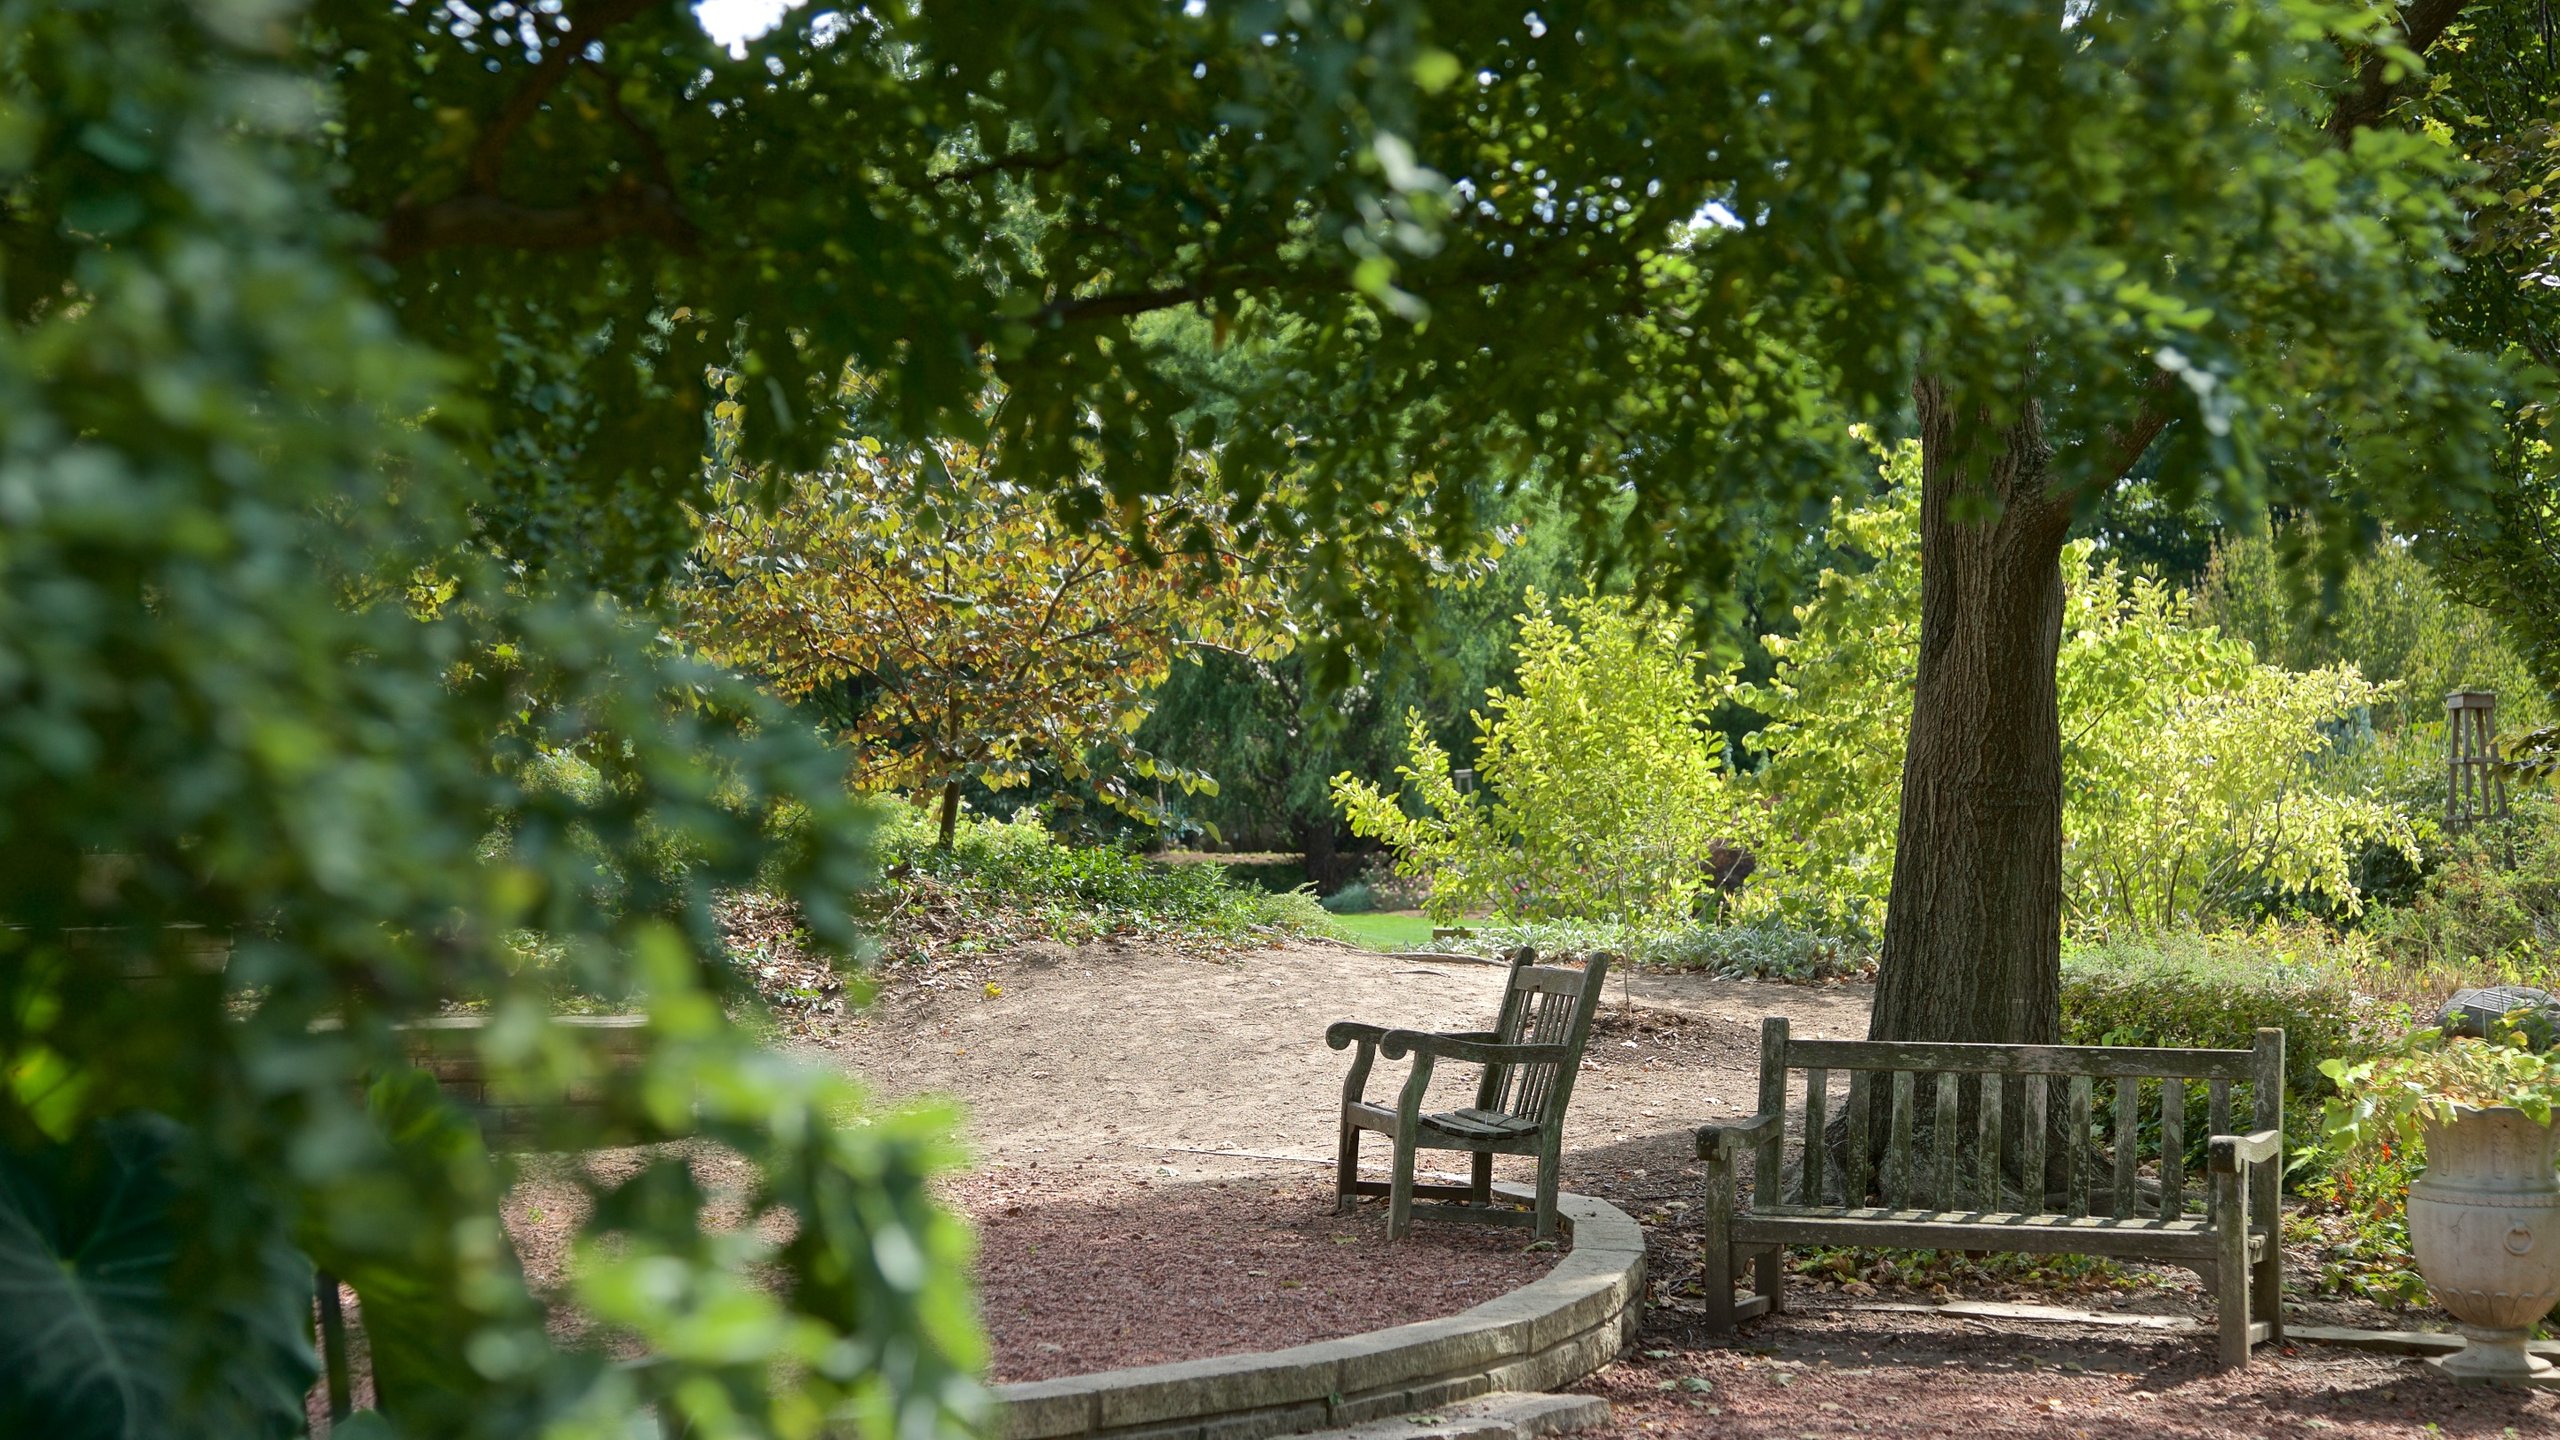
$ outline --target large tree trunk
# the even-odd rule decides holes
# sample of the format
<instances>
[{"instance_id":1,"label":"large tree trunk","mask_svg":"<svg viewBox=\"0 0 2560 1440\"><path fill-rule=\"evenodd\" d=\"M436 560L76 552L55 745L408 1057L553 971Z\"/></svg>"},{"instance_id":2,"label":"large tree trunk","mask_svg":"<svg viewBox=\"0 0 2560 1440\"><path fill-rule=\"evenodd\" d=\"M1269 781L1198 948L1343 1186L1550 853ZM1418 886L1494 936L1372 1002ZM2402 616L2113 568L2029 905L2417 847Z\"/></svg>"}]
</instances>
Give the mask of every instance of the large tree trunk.
<instances>
[{"instance_id":1,"label":"large tree trunk","mask_svg":"<svg viewBox=\"0 0 2560 1440\"><path fill-rule=\"evenodd\" d=\"M2004 429L1954 409L1939 381L1924 379L1915 386L1922 432L1922 638L1904 770L1895 861L1870 1038L2047 1044L2059 1040L2060 865L2062 787L2055 675L2064 603L2059 558L2071 520L2068 504L2054 495L2040 411L2033 409Z\"/></svg>"}]
</instances>

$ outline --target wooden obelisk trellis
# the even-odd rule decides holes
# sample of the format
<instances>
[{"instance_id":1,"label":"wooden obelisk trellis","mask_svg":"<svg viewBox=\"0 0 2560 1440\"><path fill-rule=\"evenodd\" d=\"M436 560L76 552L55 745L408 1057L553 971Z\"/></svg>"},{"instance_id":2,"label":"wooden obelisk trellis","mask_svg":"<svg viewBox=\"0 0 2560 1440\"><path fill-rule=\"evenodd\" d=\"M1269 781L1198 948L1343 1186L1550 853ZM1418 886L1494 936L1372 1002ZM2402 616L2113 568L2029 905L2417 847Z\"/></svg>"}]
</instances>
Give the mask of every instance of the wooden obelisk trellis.
<instances>
[{"instance_id":1,"label":"wooden obelisk trellis","mask_svg":"<svg viewBox=\"0 0 2560 1440\"><path fill-rule=\"evenodd\" d=\"M2494 723L2495 697L2491 691L2457 691L2447 695L2449 757L2447 811L2447 826L2457 828L2480 820L2503 818L2507 813L2507 792L2503 773L2499 768Z\"/></svg>"}]
</instances>

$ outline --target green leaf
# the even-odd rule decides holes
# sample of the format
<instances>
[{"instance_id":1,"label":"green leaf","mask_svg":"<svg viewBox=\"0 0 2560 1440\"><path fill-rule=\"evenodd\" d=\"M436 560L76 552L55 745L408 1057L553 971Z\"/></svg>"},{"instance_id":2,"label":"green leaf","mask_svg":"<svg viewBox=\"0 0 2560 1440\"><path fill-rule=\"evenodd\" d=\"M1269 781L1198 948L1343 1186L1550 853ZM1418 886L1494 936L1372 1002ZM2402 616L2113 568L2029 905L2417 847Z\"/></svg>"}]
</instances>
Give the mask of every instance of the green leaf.
<instances>
[{"instance_id":1,"label":"green leaf","mask_svg":"<svg viewBox=\"0 0 2560 1440\"><path fill-rule=\"evenodd\" d=\"M308 1322L311 1270L290 1248L271 1243L248 1290L228 1296L218 1365L189 1348L169 1286L181 1257L180 1190L171 1171L183 1132L163 1116L133 1114L99 1122L67 1144L0 1154L0 1433L64 1440L123 1440L148 1436L295 1434L303 1424L302 1398L315 1373Z\"/></svg>"}]
</instances>

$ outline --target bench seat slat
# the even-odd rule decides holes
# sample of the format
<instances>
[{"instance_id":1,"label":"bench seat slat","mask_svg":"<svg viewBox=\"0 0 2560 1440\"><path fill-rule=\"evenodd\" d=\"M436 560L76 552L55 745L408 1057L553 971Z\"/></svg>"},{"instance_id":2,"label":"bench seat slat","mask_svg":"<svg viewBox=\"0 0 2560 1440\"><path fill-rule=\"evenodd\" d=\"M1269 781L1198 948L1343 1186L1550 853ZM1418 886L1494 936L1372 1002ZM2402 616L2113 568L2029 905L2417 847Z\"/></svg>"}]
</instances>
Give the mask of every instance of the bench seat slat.
<instances>
[{"instance_id":1,"label":"bench seat slat","mask_svg":"<svg viewBox=\"0 0 2560 1440\"><path fill-rule=\"evenodd\" d=\"M2103 1078L2170 1076L2235 1081L2251 1079L2252 1050L2190 1050L2143 1047L2003 1045L1942 1042L1790 1040L1785 1056L1788 1068L1819 1066L1840 1071L1875 1070L1956 1071L1969 1073L2075 1075Z\"/></svg>"},{"instance_id":2,"label":"bench seat slat","mask_svg":"<svg viewBox=\"0 0 2560 1440\"><path fill-rule=\"evenodd\" d=\"M2219 1236L2204 1222L2195 1218L2167 1221L2146 1217L2121 1220L2103 1216L2067 1216L1900 1209L1781 1207L1737 1217L1733 1233L1737 1244L1779 1243L2124 1256L2172 1262L2212 1259ZM2253 1258L2263 1254L2265 1235L2255 1231L2249 1238Z\"/></svg>"},{"instance_id":3,"label":"bench seat slat","mask_svg":"<svg viewBox=\"0 0 2560 1440\"><path fill-rule=\"evenodd\" d=\"M1468 1109L1450 1112L1426 1113L1420 1117L1420 1128L1425 1144L1436 1136L1473 1141L1516 1142L1534 1140L1539 1129L1537 1121ZM1397 1113L1394 1106L1365 1101L1344 1105L1342 1112L1344 1122L1361 1128L1393 1134L1397 1127Z\"/></svg>"}]
</instances>

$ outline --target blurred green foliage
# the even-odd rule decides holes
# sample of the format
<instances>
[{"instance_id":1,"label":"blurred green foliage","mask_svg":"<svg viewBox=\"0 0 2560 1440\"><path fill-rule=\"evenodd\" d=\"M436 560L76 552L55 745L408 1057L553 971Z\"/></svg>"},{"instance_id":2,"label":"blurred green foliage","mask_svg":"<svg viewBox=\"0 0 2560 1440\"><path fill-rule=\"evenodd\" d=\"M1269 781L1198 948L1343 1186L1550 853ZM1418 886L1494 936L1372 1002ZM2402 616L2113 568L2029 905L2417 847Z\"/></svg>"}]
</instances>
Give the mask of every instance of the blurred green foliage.
<instances>
[{"instance_id":1,"label":"blurred green foliage","mask_svg":"<svg viewBox=\"0 0 2560 1440\"><path fill-rule=\"evenodd\" d=\"M333 200L342 117L311 69L306 22L273 3L0 5L0 299L0 1099L0 1431L49 1435L272 1435L300 1430L314 1267L359 1292L384 1413L376 1431L442 1436L619 1435L645 1405L705 1435L809 1435L829 1415L871 1436L927 1437L972 1423L983 1351L963 1279L968 1237L926 1197L925 1177L950 1162L947 1115L870 1115L847 1079L767 1052L728 1017L710 894L772 875L826 944L849 947L868 849L834 757L753 692L664 656L651 624L608 603L528 586L472 543L491 495L464 434L488 417L463 356L421 345L377 294L373 231ZM591 1083L613 1134L721 1147L747 1165L746 1223L721 1232L700 1223L706 1198L677 1157L620 1180L591 1176L572 1301L647 1362L556 1339L500 1228L509 1169L409 1063L400 1027L468 998L489 1002L484 1054L503 1094L536 1105ZM507 935L543 934L580 989L647 1014L654 1043L627 1069L545 1020L544 993L513 973ZM784 839L767 824L784 795L809 813ZM553 783L550 756L576 756L588 783ZM598 868L660 846L683 862Z\"/></svg>"}]
</instances>

